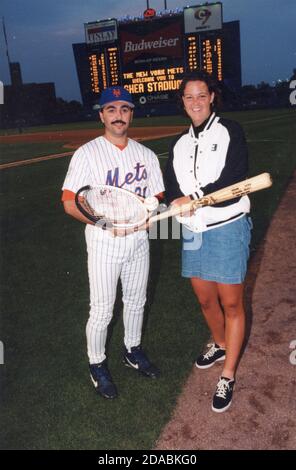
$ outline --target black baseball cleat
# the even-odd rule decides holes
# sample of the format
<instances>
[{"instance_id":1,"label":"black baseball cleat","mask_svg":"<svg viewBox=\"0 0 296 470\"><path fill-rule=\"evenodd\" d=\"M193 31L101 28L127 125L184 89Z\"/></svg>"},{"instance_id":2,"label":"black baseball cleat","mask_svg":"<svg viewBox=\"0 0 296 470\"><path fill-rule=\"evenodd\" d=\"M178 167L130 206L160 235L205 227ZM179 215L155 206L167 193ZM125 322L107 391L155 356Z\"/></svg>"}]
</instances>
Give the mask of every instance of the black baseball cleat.
<instances>
[{"instance_id":1,"label":"black baseball cleat","mask_svg":"<svg viewBox=\"0 0 296 470\"><path fill-rule=\"evenodd\" d=\"M136 369L140 373L147 377L154 379L158 378L160 375L160 371L151 363L142 349L140 345L131 348L130 352L124 347L123 360L124 364L128 367Z\"/></svg>"},{"instance_id":2,"label":"black baseball cleat","mask_svg":"<svg viewBox=\"0 0 296 470\"><path fill-rule=\"evenodd\" d=\"M197 368L204 369L208 368L214 365L215 362L224 360L226 352L225 349L216 344L208 344L207 346L209 347L208 351L204 354L202 354L196 359L195 364Z\"/></svg>"},{"instance_id":3,"label":"black baseball cleat","mask_svg":"<svg viewBox=\"0 0 296 470\"><path fill-rule=\"evenodd\" d=\"M212 410L219 413L226 411L230 406L232 401L232 397L235 383L235 379L230 379L226 377L221 376L218 382L215 393L213 397Z\"/></svg>"},{"instance_id":4,"label":"black baseball cleat","mask_svg":"<svg viewBox=\"0 0 296 470\"><path fill-rule=\"evenodd\" d=\"M89 364L90 373L90 377L97 392L99 394L105 398L109 399L113 399L117 397L117 390L115 385L112 380L112 378L107 366L106 360L102 362L95 364Z\"/></svg>"}]
</instances>

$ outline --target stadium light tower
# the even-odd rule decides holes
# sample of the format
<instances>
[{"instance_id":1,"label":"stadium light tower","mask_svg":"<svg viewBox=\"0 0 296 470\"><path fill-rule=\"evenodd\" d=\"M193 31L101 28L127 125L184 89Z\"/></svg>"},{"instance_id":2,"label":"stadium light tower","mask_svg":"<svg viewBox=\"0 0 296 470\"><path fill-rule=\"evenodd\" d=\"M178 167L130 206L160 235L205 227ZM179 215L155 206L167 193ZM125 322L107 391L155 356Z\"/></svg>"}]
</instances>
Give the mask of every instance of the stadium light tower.
<instances>
[{"instance_id":1,"label":"stadium light tower","mask_svg":"<svg viewBox=\"0 0 296 470\"><path fill-rule=\"evenodd\" d=\"M7 36L6 32L5 21L4 17L2 17L2 24L4 37L5 41L6 49L6 53L8 61L9 69L10 67L10 61L8 45Z\"/></svg>"}]
</instances>

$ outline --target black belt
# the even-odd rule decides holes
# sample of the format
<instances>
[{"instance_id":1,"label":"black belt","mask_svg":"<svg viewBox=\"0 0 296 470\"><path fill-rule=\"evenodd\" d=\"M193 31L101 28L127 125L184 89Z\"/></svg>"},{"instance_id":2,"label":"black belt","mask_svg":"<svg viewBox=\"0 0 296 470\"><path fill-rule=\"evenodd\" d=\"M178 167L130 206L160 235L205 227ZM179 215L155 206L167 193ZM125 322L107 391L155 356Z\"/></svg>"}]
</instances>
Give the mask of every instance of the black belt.
<instances>
[{"instance_id":1,"label":"black belt","mask_svg":"<svg viewBox=\"0 0 296 470\"><path fill-rule=\"evenodd\" d=\"M243 212L240 213L232 217L225 220L210 224L207 224L207 227L211 227L217 225L233 220L237 219L239 217L245 213Z\"/></svg>"}]
</instances>

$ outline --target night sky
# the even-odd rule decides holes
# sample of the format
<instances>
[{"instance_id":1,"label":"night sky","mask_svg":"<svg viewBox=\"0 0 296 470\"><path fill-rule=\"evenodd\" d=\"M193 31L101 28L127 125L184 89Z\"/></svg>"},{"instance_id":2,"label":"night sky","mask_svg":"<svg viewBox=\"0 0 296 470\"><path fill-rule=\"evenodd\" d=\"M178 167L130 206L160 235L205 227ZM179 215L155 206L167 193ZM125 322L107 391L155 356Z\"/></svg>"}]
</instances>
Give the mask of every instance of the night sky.
<instances>
[{"instance_id":1,"label":"night sky","mask_svg":"<svg viewBox=\"0 0 296 470\"><path fill-rule=\"evenodd\" d=\"M21 62L23 82L55 82L57 95L67 100L76 99L81 100L71 43L84 42L84 23L92 21L105 19L109 17L118 18L127 14L137 16L146 9L147 2L143 0L1 0L0 15L5 17L6 29L9 45L10 61ZM240 20L241 33L242 75L243 84L257 84L264 80L272 85L275 80L290 78L296 65L296 0L223 0L223 21ZM4 37L1 24L0 37L0 79L6 84L10 84L8 66L4 42ZM182 7L188 5L197 5L203 3L196 0L167 0L168 8ZM150 0L150 7L159 10L164 9L164 0Z\"/></svg>"}]
</instances>

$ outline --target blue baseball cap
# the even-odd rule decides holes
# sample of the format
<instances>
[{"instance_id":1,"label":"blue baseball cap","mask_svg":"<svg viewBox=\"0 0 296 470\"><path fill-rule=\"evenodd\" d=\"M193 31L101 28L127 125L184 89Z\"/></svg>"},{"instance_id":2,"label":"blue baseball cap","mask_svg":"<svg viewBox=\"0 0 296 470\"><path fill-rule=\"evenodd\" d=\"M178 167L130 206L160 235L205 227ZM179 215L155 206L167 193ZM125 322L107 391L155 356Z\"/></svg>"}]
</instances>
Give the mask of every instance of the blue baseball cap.
<instances>
[{"instance_id":1,"label":"blue baseball cap","mask_svg":"<svg viewBox=\"0 0 296 470\"><path fill-rule=\"evenodd\" d=\"M127 103L131 108L135 108L134 107L132 96L125 88L118 86L115 86L104 89L99 100L99 108L101 109L106 105L109 103L116 101L123 101Z\"/></svg>"}]
</instances>

